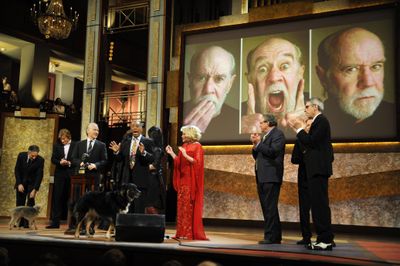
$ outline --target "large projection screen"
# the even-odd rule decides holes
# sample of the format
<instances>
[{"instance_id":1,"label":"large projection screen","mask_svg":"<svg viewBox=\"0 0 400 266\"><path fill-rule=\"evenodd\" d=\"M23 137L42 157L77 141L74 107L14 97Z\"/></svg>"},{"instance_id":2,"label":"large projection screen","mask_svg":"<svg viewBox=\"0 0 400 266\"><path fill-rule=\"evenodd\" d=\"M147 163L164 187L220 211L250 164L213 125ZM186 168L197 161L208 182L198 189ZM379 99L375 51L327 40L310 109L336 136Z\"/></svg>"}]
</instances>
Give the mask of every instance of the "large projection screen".
<instances>
[{"instance_id":1,"label":"large projection screen","mask_svg":"<svg viewBox=\"0 0 400 266\"><path fill-rule=\"evenodd\" d=\"M263 114L272 113L278 117L280 127L284 132L288 140L294 140L295 135L287 124L288 118L304 116L304 101L312 97L318 97L324 100L325 108L323 113L330 119L332 138L337 142L360 141L382 141L398 139L396 76L399 72L395 63L398 57L396 49L398 43L395 8L387 8L374 11L361 11L356 13L335 15L284 22L275 21L266 25L251 26L247 25L232 29L221 28L216 31L203 31L185 34L183 41L181 78L183 86L182 100L181 125L195 124L203 131L202 144L230 144L249 143L249 134L259 130L259 122Z\"/></svg>"}]
</instances>

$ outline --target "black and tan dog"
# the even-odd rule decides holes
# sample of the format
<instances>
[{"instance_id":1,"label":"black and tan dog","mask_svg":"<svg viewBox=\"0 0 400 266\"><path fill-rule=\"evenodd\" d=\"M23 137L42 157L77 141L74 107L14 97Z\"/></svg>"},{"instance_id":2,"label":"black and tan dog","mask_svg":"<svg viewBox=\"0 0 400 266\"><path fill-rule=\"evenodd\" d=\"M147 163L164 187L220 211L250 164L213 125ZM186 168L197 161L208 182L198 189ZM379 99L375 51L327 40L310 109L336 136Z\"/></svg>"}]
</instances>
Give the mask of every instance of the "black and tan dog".
<instances>
[{"instance_id":1,"label":"black and tan dog","mask_svg":"<svg viewBox=\"0 0 400 266\"><path fill-rule=\"evenodd\" d=\"M40 212L40 206L38 205L33 206L35 207L25 206L19 206L11 210L11 219L9 223L9 229L11 230L14 226L19 224L21 218L25 218L29 223L29 228L37 230L37 226L36 225L35 220L38 216Z\"/></svg>"},{"instance_id":2,"label":"black and tan dog","mask_svg":"<svg viewBox=\"0 0 400 266\"><path fill-rule=\"evenodd\" d=\"M107 231L106 236L107 238L111 238L111 234L115 227L115 223L117 214L129 207L129 206L135 199L139 197L141 193L135 184L131 183L122 185L120 189L118 190L106 192L87 192L77 201L73 212L77 223L75 233L75 238L79 238L81 228L84 221L86 221L86 234L88 237L92 236L88 233L91 225L99 217L109 221L110 225Z\"/></svg>"}]
</instances>

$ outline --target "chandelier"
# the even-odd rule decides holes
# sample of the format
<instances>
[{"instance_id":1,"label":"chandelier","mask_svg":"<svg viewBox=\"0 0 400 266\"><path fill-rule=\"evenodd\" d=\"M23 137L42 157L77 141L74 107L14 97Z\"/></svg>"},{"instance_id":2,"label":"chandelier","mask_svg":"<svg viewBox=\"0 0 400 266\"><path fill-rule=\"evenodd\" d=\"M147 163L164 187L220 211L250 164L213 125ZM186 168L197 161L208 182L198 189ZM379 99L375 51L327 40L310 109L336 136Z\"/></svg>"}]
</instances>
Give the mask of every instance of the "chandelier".
<instances>
[{"instance_id":1,"label":"chandelier","mask_svg":"<svg viewBox=\"0 0 400 266\"><path fill-rule=\"evenodd\" d=\"M53 38L59 40L68 38L71 32L76 29L79 17L78 11L73 11L72 6L70 9L69 16L66 16L63 5L62 0L52 0L48 4L48 0L38 1L38 5L34 4L30 10L32 19L39 29L46 39Z\"/></svg>"}]
</instances>

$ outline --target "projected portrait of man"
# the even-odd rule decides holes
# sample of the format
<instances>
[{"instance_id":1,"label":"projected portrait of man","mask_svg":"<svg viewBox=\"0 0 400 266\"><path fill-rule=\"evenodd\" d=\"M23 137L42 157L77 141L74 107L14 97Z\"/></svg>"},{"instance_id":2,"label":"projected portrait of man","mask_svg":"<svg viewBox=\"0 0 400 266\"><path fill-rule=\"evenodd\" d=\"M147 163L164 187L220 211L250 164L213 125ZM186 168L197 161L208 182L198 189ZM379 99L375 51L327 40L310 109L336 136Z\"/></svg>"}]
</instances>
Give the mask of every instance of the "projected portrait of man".
<instances>
[{"instance_id":1,"label":"projected portrait of man","mask_svg":"<svg viewBox=\"0 0 400 266\"><path fill-rule=\"evenodd\" d=\"M231 133L238 134L238 110L224 103L226 98L231 89L236 77L235 70L235 58L230 52L219 46L211 46L195 52L191 59L190 66L190 72L187 73L189 82L190 95L191 101L184 104L184 114L183 125L195 125L204 133L203 138L207 139L207 136L214 136L223 132L231 131Z\"/></svg>"},{"instance_id":2,"label":"projected portrait of man","mask_svg":"<svg viewBox=\"0 0 400 266\"><path fill-rule=\"evenodd\" d=\"M271 114L278 118L278 123L285 128L287 125L288 114L298 112L302 113L304 109L304 81L303 77L304 71L304 66L302 62L302 53L298 46L286 39L273 37L266 40L249 52L247 56L247 64L248 96L247 107L241 112L247 113L241 117L241 133L260 132L259 124L263 121L263 114Z\"/></svg>"},{"instance_id":3,"label":"projected portrait of man","mask_svg":"<svg viewBox=\"0 0 400 266\"><path fill-rule=\"evenodd\" d=\"M318 64L315 68L321 84L328 94L328 99L325 103L327 117L332 120L333 136L340 137L363 136L367 136L374 131L374 126L379 125L379 130L390 132L390 128L394 130L394 105L383 101L384 93L384 78L385 52L383 43L377 35L363 28L353 27L333 33L325 38L320 44L318 50ZM381 126L386 121L387 125Z\"/></svg>"}]
</instances>

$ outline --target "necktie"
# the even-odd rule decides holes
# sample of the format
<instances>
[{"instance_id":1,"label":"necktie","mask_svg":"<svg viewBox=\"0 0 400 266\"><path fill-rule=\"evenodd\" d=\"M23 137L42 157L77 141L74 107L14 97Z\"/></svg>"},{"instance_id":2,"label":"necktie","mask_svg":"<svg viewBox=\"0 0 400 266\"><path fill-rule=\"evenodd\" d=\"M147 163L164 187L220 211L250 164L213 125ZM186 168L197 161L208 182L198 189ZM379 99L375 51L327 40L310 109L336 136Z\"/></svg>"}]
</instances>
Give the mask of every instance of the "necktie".
<instances>
[{"instance_id":1,"label":"necktie","mask_svg":"<svg viewBox=\"0 0 400 266\"><path fill-rule=\"evenodd\" d=\"M132 170L135 164L135 159L137 148L137 140L138 139L134 138L132 140L130 156L130 167Z\"/></svg>"},{"instance_id":2,"label":"necktie","mask_svg":"<svg viewBox=\"0 0 400 266\"><path fill-rule=\"evenodd\" d=\"M93 147L93 143L92 145L93 140L90 140L89 145L87 152L90 153Z\"/></svg>"},{"instance_id":3,"label":"necktie","mask_svg":"<svg viewBox=\"0 0 400 266\"><path fill-rule=\"evenodd\" d=\"M267 136L267 134L265 134L262 139L262 142L264 142Z\"/></svg>"}]
</instances>

